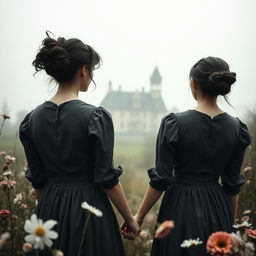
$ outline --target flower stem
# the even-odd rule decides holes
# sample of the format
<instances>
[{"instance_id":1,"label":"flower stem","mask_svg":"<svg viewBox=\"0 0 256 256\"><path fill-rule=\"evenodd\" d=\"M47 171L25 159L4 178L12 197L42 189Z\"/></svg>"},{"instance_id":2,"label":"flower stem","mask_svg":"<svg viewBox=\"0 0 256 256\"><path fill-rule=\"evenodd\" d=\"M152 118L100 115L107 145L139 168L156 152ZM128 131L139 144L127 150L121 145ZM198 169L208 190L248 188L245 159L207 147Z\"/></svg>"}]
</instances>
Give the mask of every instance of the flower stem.
<instances>
[{"instance_id":1,"label":"flower stem","mask_svg":"<svg viewBox=\"0 0 256 256\"><path fill-rule=\"evenodd\" d=\"M78 256L80 256L82 252L82 245L84 244L85 236L86 229L89 221L89 219L91 215L91 214L88 210L88 213L84 227L82 235L82 237L79 250L78 252Z\"/></svg>"},{"instance_id":2,"label":"flower stem","mask_svg":"<svg viewBox=\"0 0 256 256\"><path fill-rule=\"evenodd\" d=\"M12 211L11 200L10 189L7 190L8 204L10 213L9 217L10 219L11 235L11 256L14 256L14 230L12 216Z\"/></svg>"},{"instance_id":3,"label":"flower stem","mask_svg":"<svg viewBox=\"0 0 256 256\"><path fill-rule=\"evenodd\" d=\"M3 128L5 120L4 118L0 129L0 136L2 133Z\"/></svg>"}]
</instances>

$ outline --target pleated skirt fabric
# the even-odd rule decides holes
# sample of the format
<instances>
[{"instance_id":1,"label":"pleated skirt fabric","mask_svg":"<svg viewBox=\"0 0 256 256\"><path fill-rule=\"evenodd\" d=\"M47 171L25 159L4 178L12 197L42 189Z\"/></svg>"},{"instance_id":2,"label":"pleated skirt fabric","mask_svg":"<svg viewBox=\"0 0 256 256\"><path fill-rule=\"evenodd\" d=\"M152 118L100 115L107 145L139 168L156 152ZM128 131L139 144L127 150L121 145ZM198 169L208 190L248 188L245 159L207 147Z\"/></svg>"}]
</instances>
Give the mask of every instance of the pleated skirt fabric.
<instances>
[{"instance_id":1,"label":"pleated skirt fabric","mask_svg":"<svg viewBox=\"0 0 256 256\"><path fill-rule=\"evenodd\" d=\"M119 228L116 217L111 204L105 192L97 185L93 183L75 182L71 182L67 183L63 182L48 182L43 189L37 206L35 211L39 217L45 221L49 219L56 220L58 223L54 229L59 235L58 239L54 240L53 248L60 250L64 253L65 256L77 256L80 245L83 230L88 212L81 207L81 203L85 201L103 212L103 217L98 217L93 214L90 217L85 235L85 241L82 247L82 253L78 256L123 256L125 255ZM40 251L40 256L51 255L48 250Z\"/></svg>"},{"instance_id":2,"label":"pleated skirt fabric","mask_svg":"<svg viewBox=\"0 0 256 256\"><path fill-rule=\"evenodd\" d=\"M213 232L222 231L231 232L233 231L232 224L232 214L230 201L220 185L217 183L203 184L173 183L165 192L160 209L157 222L161 223L166 220L173 220L175 223L175 228L171 231L169 235L161 239L154 239L151 252L151 256L202 256L209 255L206 251L206 245L208 238ZM182 248L181 243L185 240L199 238L203 243L203 244L187 248Z\"/></svg>"}]
</instances>

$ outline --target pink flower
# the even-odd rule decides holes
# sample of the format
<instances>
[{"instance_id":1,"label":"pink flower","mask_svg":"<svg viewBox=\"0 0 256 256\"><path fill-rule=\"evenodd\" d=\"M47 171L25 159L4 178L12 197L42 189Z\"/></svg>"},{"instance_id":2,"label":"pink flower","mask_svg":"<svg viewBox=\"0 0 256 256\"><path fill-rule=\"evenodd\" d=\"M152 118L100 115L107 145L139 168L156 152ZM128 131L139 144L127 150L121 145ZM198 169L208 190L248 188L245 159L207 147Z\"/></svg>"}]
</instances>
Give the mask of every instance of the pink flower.
<instances>
[{"instance_id":1,"label":"pink flower","mask_svg":"<svg viewBox=\"0 0 256 256\"><path fill-rule=\"evenodd\" d=\"M16 215L12 215L12 219L14 220L18 220L20 218Z\"/></svg>"},{"instance_id":2,"label":"pink flower","mask_svg":"<svg viewBox=\"0 0 256 256\"><path fill-rule=\"evenodd\" d=\"M252 170L252 167L245 167L242 171L242 173L248 172L248 171Z\"/></svg>"},{"instance_id":3,"label":"pink flower","mask_svg":"<svg viewBox=\"0 0 256 256\"><path fill-rule=\"evenodd\" d=\"M211 255L216 256L227 256L232 254L233 253L232 248L233 244L232 237L231 235L225 232L216 232L212 234L211 235L208 239L206 247L207 247L207 250Z\"/></svg>"},{"instance_id":4,"label":"pink flower","mask_svg":"<svg viewBox=\"0 0 256 256\"><path fill-rule=\"evenodd\" d=\"M243 221L247 221L248 222L250 218L248 217L250 216L243 216L241 219L242 223Z\"/></svg>"},{"instance_id":5,"label":"pink flower","mask_svg":"<svg viewBox=\"0 0 256 256\"><path fill-rule=\"evenodd\" d=\"M157 229L155 233L155 238L159 239L164 237L168 235L170 232L173 227L174 229L174 222L170 220L167 220L163 222Z\"/></svg>"},{"instance_id":6,"label":"pink flower","mask_svg":"<svg viewBox=\"0 0 256 256\"><path fill-rule=\"evenodd\" d=\"M0 210L0 217L8 217L10 215L10 211L8 210Z\"/></svg>"},{"instance_id":7,"label":"pink flower","mask_svg":"<svg viewBox=\"0 0 256 256\"><path fill-rule=\"evenodd\" d=\"M14 157L9 156L11 155L7 155L6 154L5 159L7 163L11 163L15 161L17 159Z\"/></svg>"},{"instance_id":8,"label":"pink flower","mask_svg":"<svg viewBox=\"0 0 256 256\"><path fill-rule=\"evenodd\" d=\"M29 252L33 250L33 247L31 243L25 242L27 243L24 243L22 248L24 252Z\"/></svg>"},{"instance_id":9,"label":"pink flower","mask_svg":"<svg viewBox=\"0 0 256 256\"><path fill-rule=\"evenodd\" d=\"M21 209L27 209L27 207L28 209L27 204L22 203L19 205Z\"/></svg>"},{"instance_id":10,"label":"pink flower","mask_svg":"<svg viewBox=\"0 0 256 256\"><path fill-rule=\"evenodd\" d=\"M8 189L14 187L12 186L16 185L16 181L10 180L4 180L0 182L0 188L6 189L7 187Z\"/></svg>"},{"instance_id":11,"label":"pink flower","mask_svg":"<svg viewBox=\"0 0 256 256\"><path fill-rule=\"evenodd\" d=\"M250 229L246 229L245 233L249 236L255 239L256 239L256 230Z\"/></svg>"}]
</instances>

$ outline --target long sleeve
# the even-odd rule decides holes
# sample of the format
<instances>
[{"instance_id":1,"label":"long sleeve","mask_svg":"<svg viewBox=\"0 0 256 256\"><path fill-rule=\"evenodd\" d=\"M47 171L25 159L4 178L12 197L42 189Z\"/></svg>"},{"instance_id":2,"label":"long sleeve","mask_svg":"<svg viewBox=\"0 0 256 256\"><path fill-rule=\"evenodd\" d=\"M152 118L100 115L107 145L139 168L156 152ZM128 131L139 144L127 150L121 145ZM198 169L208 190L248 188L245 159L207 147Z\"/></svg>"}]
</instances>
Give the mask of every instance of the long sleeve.
<instances>
[{"instance_id":1,"label":"long sleeve","mask_svg":"<svg viewBox=\"0 0 256 256\"><path fill-rule=\"evenodd\" d=\"M178 125L176 120L173 114L168 114L162 121L158 133L156 147L156 159L155 168L148 169L148 173L150 180L150 186L159 191L165 191L171 183L173 178L172 173L175 163L176 148L178 140Z\"/></svg>"},{"instance_id":2,"label":"long sleeve","mask_svg":"<svg viewBox=\"0 0 256 256\"><path fill-rule=\"evenodd\" d=\"M19 129L19 138L23 145L26 157L28 164L28 168L25 172L25 175L27 179L31 182L33 187L36 189L42 189L45 184L46 184L47 180L47 178L44 165L36 148L31 138L31 136L29 128L29 119L32 112L29 112L21 123Z\"/></svg>"},{"instance_id":3,"label":"long sleeve","mask_svg":"<svg viewBox=\"0 0 256 256\"><path fill-rule=\"evenodd\" d=\"M247 126L238 119L240 127L239 130L239 139L235 150L234 151L230 160L226 167L221 176L223 187L223 188L228 195L235 195L239 193L240 191L240 187L245 183L245 179L241 173L241 168L246 150L246 148L251 142L251 137L248 131L248 130Z\"/></svg>"},{"instance_id":4,"label":"long sleeve","mask_svg":"<svg viewBox=\"0 0 256 256\"><path fill-rule=\"evenodd\" d=\"M116 185L119 181L118 177L122 174L122 169L120 166L114 169L113 162L113 158L114 136L114 130L111 116L103 107L99 107L92 113L89 124L88 131L90 140L92 144L94 157L94 182L97 183L105 189L110 189Z\"/></svg>"}]
</instances>

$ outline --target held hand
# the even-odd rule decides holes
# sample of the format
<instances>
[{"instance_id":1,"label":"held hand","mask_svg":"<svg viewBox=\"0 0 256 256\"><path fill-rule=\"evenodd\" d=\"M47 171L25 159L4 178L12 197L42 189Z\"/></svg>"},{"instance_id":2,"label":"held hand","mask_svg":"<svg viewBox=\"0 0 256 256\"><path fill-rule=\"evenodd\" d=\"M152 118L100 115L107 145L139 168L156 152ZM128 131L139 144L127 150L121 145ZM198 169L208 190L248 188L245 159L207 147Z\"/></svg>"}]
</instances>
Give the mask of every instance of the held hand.
<instances>
[{"instance_id":1,"label":"held hand","mask_svg":"<svg viewBox=\"0 0 256 256\"><path fill-rule=\"evenodd\" d=\"M133 217L130 221L127 221L123 223L122 224L120 227L121 234L123 235L125 239L133 240L139 235L140 229L140 228L137 222L136 222Z\"/></svg>"}]
</instances>

